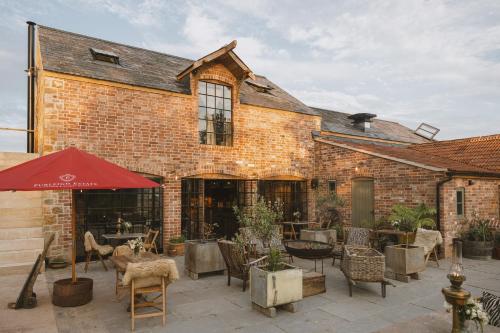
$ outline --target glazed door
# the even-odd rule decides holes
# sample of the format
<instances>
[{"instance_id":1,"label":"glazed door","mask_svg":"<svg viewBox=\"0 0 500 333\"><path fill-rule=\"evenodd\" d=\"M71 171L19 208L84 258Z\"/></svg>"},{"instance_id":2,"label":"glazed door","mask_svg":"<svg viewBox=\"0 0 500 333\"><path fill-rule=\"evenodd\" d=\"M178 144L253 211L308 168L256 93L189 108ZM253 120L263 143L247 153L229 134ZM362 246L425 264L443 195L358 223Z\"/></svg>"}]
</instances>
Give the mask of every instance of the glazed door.
<instances>
[{"instance_id":1,"label":"glazed door","mask_svg":"<svg viewBox=\"0 0 500 333\"><path fill-rule=\"evenodd\" d=\"M370 225L373 225L374 221L374 187L372 179L356 179L352 181L352 225L358 227Z\"/></svg>"}]
</instances>

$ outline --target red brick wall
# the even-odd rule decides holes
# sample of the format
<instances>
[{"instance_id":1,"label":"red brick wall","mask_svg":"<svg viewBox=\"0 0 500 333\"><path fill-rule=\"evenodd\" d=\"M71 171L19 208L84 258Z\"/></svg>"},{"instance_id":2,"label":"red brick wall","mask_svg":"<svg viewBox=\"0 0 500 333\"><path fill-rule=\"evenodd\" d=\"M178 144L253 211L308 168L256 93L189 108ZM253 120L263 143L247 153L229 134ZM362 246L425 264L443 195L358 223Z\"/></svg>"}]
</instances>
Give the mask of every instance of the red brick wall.
<instances>
[{"instance_id":1,"label":"red brick wall","mask_svg":"<svg viewBox=\"0 0 500 333\"><path fill-rule=\"evenodd\" d=\"M323 143L317 141L315 150L316 158L315 175L319 180L318 192L323 193L327 191L328 180L337 180L337 194L344 199L346 204L342 210L345 222L351 224L351 199L352 179L358 177L368 177L374 179L375 220L389 217L392 206L399 203L410 206L414 206L421 202L435 208L436 182L444 176L440 173L382 158Z\"/></svg>"},{"instance_id":2,"label":"red brick wall","mask_svg":"<svg viewBox=\"0 0 500 333\"><path fill-rule=\"evenodd\" d=\"M453 237L459 237L459 230L467 229L468 221L471 218L474 211L478 213L480 218L489 219L499 219L500 201L499 203L500 179L470 178L455 177L450 181L442 185L441 205L442 203L441 217L442 229L445 236L445 251L447 255L451 255L452 241ZM462 217L457 216L456 211L456 190L459 188L464 188L464 196L465 200L464 211L465 215ZM468 184L471 179L472 185Z\"/></svg>"},{"instance_id":3,"label":"red brick wall","mask_svg":"<svg viewBox=\"0 0 500 333\"><path fill-rule=\"evenodd\" d=\"M180 233L180 211L181 207L180 190L182 177L206 173L216 173L232 175L250 179L278 176L295 176L309 178L313 174L314 156L314 143L311 137L311 131L320 129L320 117L239 104L238 99L233 97L234 105L233 115L234 133L232 147L200 145L198 141L198 124L197 95L185 95L121 86L106 82L73 78L44 72L39 78L39 84L43 85L43 102L39 107L39 148L44 154L73 145L134 171L163 176L165 181L164 202L164 241ZM66 230L69 223L69 211L66 207L61 213L55 207L66 202L68 194L61 192L46 195L51 201L46 204L46 230ZM191 79L192 91L196 92L197 78L215 80L232 85L235 96L238 92L238 82L230 72L221 64L199 70ZM70 247L69 238L63 236L55 245L64 253Z\"/></svg>"}]
</instances>

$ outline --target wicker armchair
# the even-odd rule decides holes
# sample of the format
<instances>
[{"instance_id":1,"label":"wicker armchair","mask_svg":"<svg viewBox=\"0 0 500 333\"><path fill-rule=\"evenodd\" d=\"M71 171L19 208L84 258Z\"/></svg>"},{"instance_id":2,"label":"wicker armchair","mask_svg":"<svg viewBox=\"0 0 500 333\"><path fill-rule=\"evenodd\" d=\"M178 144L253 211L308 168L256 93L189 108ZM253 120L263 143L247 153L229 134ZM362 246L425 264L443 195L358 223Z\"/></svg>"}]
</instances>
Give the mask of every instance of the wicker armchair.
<instances>
[{"instance_id":1,"label":"wicker armchair","mask_svg":"<svg viewBox=\"0 0 500 333\"><path fill-rule=\"evenodd\" d=\"M348 234L347 235L345 243L339 242L335 245L332 254L333 259L332 263L333 267L337 258L338 258L342 261L344 250L344 245L350 246L363 247L370 248L370 229L364 228L352 227L350 228L344 228L344 235Z\"/></svg>"},{"instance_id":2,"label":"wicker armchair","mask_svg":"<svg viewBox=\"0 0 500 333\"><path fill-rule=\"evenodd\" d=\"M232 285L231 284L231 277L237 278L243 280L243 291L247 290L246 289L247 282L249 278L249 272L252 265L262 264L267 257L263 257L252 261L250 260L249 251L241 249L238 244L232 241L222 240L218 240L218 245L227 267L228 282L228 286Z\"/></svg>"}]
</instances>

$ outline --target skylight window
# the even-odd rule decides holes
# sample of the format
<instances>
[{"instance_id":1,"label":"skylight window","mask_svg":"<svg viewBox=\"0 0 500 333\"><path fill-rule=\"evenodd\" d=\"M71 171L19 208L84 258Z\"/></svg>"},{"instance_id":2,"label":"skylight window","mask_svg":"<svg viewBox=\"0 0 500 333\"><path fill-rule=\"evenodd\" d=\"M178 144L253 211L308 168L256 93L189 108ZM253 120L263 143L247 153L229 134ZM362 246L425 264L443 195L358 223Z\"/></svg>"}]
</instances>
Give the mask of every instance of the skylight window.
<instances>
[{"instance_id":1,"label":"skylight window","mask_svg":"<svg viewBox=\"0 0 500 333\"><path fill-rule=\"evenodd\" d=\"M90 51L94 59L100 61L115 64L119 64L119 56L109 51L102 50L94 48L90 48Z\"/></svg>"},{"instance_id":2,"label":"skylight window","mask_svg":"<svg viewBox=\"0 0 500 333\"><path fill-rule=\"evenodd\" d=\"M437 135L440 130L440 129L437 128L425 123L421 123L418 127L414 132L418 135L431 140Z\"/></svg>"}]
</instances>

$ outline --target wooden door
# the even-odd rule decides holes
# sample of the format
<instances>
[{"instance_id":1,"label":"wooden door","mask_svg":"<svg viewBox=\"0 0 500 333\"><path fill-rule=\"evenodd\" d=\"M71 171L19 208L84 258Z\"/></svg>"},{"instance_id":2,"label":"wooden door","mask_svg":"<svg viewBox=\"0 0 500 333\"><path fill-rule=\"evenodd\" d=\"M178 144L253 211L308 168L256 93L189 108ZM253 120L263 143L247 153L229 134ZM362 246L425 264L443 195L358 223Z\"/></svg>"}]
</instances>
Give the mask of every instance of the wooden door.
<instances>
[{"instance_id":1,"label":"wooden door","mask_svg":"<svg viewBox=\"0 0 500 333\"><path fill-rule=\"evenodd\" d=\"M374 224L374 187L372 179L354 179L352 182L352 226L365 227Z\"/></svg>"}]
</instances>

